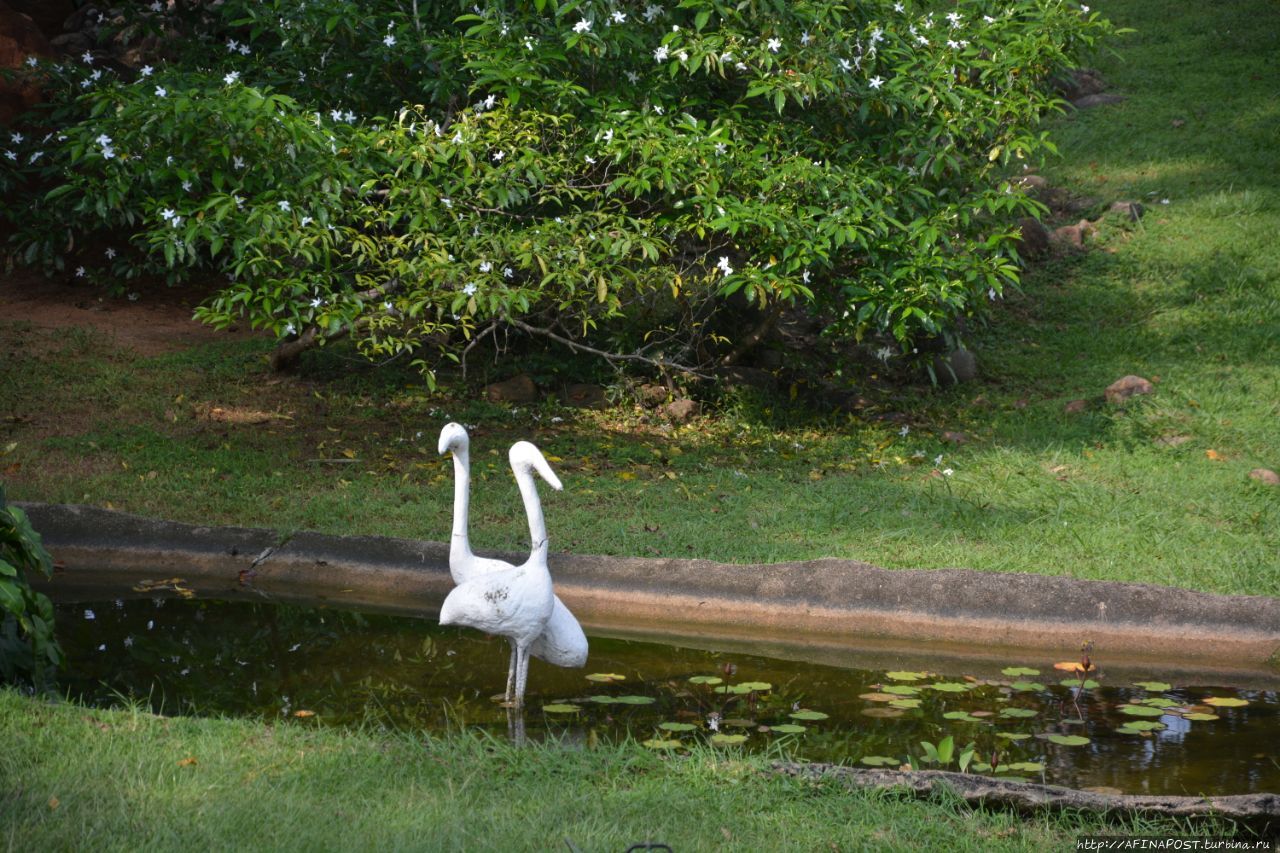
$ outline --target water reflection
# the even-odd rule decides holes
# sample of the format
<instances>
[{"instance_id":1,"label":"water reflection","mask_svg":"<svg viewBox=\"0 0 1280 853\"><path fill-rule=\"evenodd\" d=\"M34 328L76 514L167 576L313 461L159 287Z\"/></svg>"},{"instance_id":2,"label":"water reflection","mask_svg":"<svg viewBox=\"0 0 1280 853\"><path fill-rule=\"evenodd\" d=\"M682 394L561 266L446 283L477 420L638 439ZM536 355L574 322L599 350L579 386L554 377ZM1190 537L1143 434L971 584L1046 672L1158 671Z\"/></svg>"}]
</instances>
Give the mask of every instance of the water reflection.
<instances>
[{"instance_id":1,"label":"water reflection","mask_svg":"<svg viewBox=\"0 0 1280 853\"><path fill-rule=\"evenodd\" d=\"M1020 775L1078 787L1104 786L1136 793L1198 795L1280 790L1280 692L1218 685L1177 685L1163 692L1107 682L1105 654L1096 651L1102 687L1083 690L1063 684L1049 661L1008 661L1039 672L1011 678L987 667L965 672L949 661L932 673L893 672L892 660L879 670L849 669L647 643L594 638L588 668L572 672L533 662L526 713L518 716L493 701L506 683L507 645L471 631L443 629L423 620L333 610L160 598L60 606L58 629L72 665L63 682L70 695L107 706L127 695L169 714L223 713L311 725L375 724L432 731L475 726L520 742L553 736L578 745L629 735L640 741L691 741L719 735L745 735L744 748L762 748L782 738L799 757L852 764L869 755L895 760L922 756L921 742L953 737L958 747L972 742L981 762L1043 764L1044 771ZM1051 743L1047 735L1089 738L1083 747ZM1243 708L1204 705L1209 698L1242 699ZM1218 720L1192 720L1182 714L1212 712ZM621 680L587 680L591 673L623 675ZM770 687L733 692L754 681ZM805 711L819 711L826 719L805 719ZM1123 733L1126 724L1152 730Z\"/></svg>"}]
</instances>

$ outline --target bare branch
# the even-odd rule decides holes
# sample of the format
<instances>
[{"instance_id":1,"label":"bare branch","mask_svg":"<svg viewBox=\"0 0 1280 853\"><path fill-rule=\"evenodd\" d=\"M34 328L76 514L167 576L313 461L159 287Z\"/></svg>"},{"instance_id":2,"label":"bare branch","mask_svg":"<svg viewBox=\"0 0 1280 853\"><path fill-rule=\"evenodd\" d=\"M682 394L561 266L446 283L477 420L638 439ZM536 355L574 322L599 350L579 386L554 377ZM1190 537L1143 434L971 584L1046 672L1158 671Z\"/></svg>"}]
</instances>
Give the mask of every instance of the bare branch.
<instances>
[{"instance_id":1,"label":"bare branch","mask_svg":"<svg viewBox=\"0 0 1280 853\"><path fill-rule=\"evenodd\" d=\"M607 352L573 340L548 329L534 326L517 319L507 319L506 323L527 333L544 337L555 341L576 352L586 353L603 358L612 363L623 362L632 362L646 364L656 367L681 373L703 379L711 379L710 375L696 367L675 362L662 358L656 358L634 353L628 354Z\"/></svg>"}]
</instances>

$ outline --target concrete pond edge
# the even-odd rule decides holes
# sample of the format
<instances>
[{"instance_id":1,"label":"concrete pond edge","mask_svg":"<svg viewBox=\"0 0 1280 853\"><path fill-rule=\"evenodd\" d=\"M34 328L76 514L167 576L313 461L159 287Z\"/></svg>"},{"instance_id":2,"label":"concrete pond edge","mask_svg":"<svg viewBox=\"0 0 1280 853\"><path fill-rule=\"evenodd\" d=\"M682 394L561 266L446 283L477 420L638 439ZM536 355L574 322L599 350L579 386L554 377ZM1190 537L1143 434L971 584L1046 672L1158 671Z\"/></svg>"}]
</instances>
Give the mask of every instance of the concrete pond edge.
<instances>
[{"instance_id":1,"label":"concrete pond edge","mask_svg":"<svg viewBox=\"0 0 1280 853\"><path fill-rule=\"evenodd\" d=\"M851 666L862 657L891 655L899 665L956 656L1014 663L1034 654L1054 660L1072 660L1086 639L1094 644L1094 657L1114 670L1149 673L1199 672L1280 687L1280 597L1216 595L1171 587L959 569L883 569L854 560L828 559L760 565L719 564L711 561L553 554L550 562L558 594L589 632L610 636L660 637ZM446 543L379 537L326 535L308 532L285 535L266 529L201 526L148 518L90 506L22 503L58 564L51 590L164 590L169 580L202 596L319 604L432 617L451 588ZM518 563L525 555L502 554Z\"/></svg>"},{"instance_id":2,"label":"concrete pond edge","mask_svg":"<svg viewBox=\"0 0 1280 853\"><path fill-rule=\"evenodd\" d=\"M1221 818L1231 820L1265 837L1280 836L1280 794L1270 793L1204 797L1135 795L1100 793L1051 785L995 779L975 774L929 770L904 771L854 768L832 764L777 761L770 766L773 773L814 781L828 779L849 787L907 791L916 797L927 797L947 790L969 805L1006 807L1021 812L1048 812L1077 811L1104 815L1137 814L1178 818Z\"/></svg>"}]
</instances>

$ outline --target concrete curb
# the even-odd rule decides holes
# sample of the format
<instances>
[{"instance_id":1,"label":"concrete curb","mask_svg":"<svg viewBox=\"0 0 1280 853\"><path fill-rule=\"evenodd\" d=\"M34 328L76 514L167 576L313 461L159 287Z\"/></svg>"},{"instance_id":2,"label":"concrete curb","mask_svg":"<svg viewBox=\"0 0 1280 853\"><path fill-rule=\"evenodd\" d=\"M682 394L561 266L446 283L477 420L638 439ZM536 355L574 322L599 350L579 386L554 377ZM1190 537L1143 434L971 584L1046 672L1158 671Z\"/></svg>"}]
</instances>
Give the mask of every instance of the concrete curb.
<instances>
[{"instance_id":1,"label":"concrete curb","mask_svg":"<svg viewBox=\"0 0 1280 853\"><path fill-rule=\"evenodd\" d=\"M979 775L933 770L905 772L875 769L859 769L827 764L803 764L791 762L776 762L771 766L774 772L792 777L816 780L827 778L853 788L905 789L917 796L927 796L945 788L972 805L994 805L1010 807L1024 812L1072 810L1102 814L1136 813L1183 818L1219 817L1235 821L1252 829L1263 837L1270 837L1280 830L1280 795L1268 793L1209 797L1105 794L1037 783L1005 781Z\"/></svg>"},{"instance_id":2,"label":"concrete curb","mask_svg":"<svg viewBox=\"0 0 1280 853\"><path fill-rule=\"evenodd\" d=\"M1231 679L1280 684L1280 599L1260 596L1220 596L1173 588L1034 575L981 573L967 570L884 570L864 563L831 559L757 566L720 564L702 560L646 559L557 554L550 561L558 593L591 634L675 638L687 644L745 648L767 654L851 665L868 656L937 662L940 655L1009 662L1036 653L1058 660L1074 658L1082 641L1090 639L1110 670L1132 668L1147 673L1212 672ZM436 542L299 533L284 541L272 531L231 527L204 527L144 518L88 506L22 504L61 567L50 588L67 595L105 594L113 597L143 580L183 579L183 586L212 597L325 603L346 608L433 615L452 585L447 568L447 545ZM501 555L519 562L525 555Z\"/></svg>"}]
</instances>

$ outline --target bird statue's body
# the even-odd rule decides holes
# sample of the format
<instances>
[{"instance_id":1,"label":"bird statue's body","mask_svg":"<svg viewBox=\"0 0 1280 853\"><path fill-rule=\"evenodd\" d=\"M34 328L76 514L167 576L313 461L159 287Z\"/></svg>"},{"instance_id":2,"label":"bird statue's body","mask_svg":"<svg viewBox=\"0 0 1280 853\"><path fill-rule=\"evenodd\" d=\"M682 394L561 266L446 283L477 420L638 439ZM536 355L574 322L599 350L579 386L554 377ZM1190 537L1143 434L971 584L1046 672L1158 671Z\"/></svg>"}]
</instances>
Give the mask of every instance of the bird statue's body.
<instances>
[{"instance_id":1,"label":"bird statue's body","mask_svg":"<svg viewBox=\"0 0 1280 853\"><path fill-rule=\"evenodd\" d=\"M467 530L469 503L469 440L462 426L450 423L441 431L439 452L453 452L455 472L455 508L449 560L451 574L458 585L446 599L440 615L440 624L462 624L507 637L513 645L506 697L508 702L522 703L529 654L560 667L581 667L587 660L588 642L577 620L553 592L547 561L548 545L545 521L533 476L535 471L557 490L562 486L537 448L525 441L512 446L509 458L525 506L531 537L531 557L518 567L504 561L480 557L471 552Z\"/></svg>"}]
</instances>

